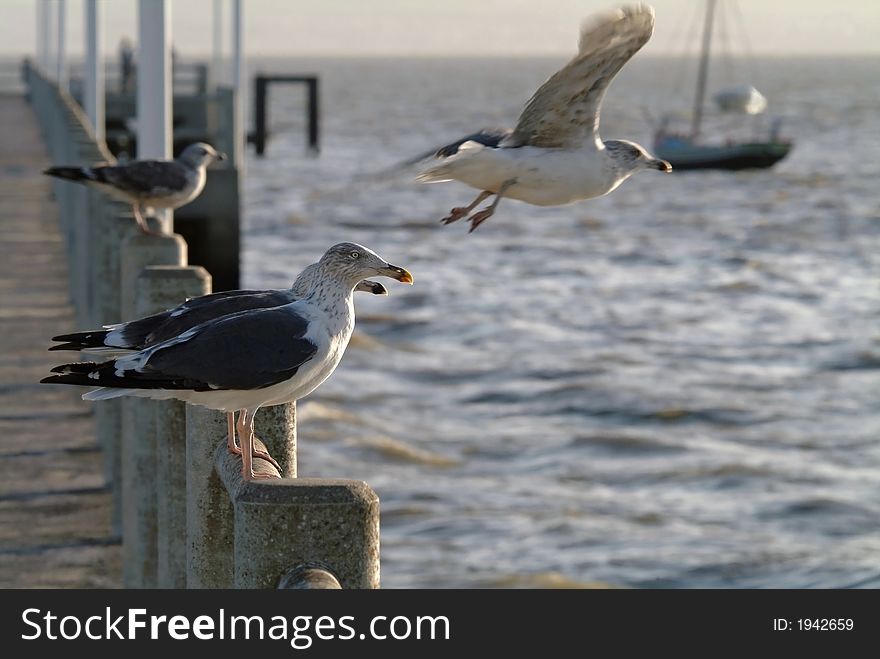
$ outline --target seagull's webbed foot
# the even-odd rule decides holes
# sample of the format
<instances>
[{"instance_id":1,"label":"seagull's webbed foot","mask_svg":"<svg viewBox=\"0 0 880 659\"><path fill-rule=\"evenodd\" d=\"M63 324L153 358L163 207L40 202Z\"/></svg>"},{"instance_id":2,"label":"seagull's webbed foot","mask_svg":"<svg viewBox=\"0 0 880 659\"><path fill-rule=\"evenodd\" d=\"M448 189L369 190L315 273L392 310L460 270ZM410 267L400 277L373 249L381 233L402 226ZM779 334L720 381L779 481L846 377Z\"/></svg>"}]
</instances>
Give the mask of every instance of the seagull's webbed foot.
<instances>
[{"instance_id":1,"label":"seagull's webbed foot","mask_svg":"<svg viewBox=\"0 0 880 659\"><path fill-rule=\"evenodd\" d=\"M469 207L456 207L451 210L449 215L441 219L440 222L445 225L447 225L457 221L467 216L470 211Z\"/></svg>"},{"instance_id":2,"label":"seagull's webbed foot","mask_svg":"<svg viewBox=\"0 0 880 659\"><path fill-rule=\"evenodd\" d=\"M261 449L254 447L253 452L254 457L257 457L267 461L276 469L280 472L282 471L281 467L277 461L267 452Z\"/></svg>"},{"instance_id":3,"label":"seagull's webbed foot","mask_svg":"<svg viewBox=\"0 0 880 659\"><path fill-rule=\"evenodd\" d=\"M447 225L466 217L470 213L481 203L494 193L487 191L482 191L472 203L465 207L456 207L452 209L449 215L441 220L441 223Z\"/></svg>"},{"instance_id":4,"label":"seagull's webbed foot","mask_svg":"<svg viewBox=\"0 0 880 659\"><path fill-rule=\"evenodd\" d=\"M494 213L494 206L471 215L469 219L471 226L468 233L472 233L478 226L491 217Z\"/></svg>"},{"instance_id":5,"label":"seagull's webbed foot","mask_svg":"<svg viewBox=\"0 0 880 659\"><path fill-rule=\"evenodd\" d=\"M280 472L282 471L281 467L277 461L267 452L254 446L253 451L253 456L256 458L260 458L268 462L276 469ZM229 453L235 455L243 455L242 449L236 445L228 449Z\"/></svg>"},{"instance_id":6,"label":"seagull's webbed foot","mask_svg":"<svg viewBox=\"0 0 880 659\"><path fill-rule=\"evenodd\" d=\"M280 479L281 477L273 473L261 472L254 472L252 471L249 478L245 477L246 479L251 480L261 480Z\"/></svg>"}]
</instances>

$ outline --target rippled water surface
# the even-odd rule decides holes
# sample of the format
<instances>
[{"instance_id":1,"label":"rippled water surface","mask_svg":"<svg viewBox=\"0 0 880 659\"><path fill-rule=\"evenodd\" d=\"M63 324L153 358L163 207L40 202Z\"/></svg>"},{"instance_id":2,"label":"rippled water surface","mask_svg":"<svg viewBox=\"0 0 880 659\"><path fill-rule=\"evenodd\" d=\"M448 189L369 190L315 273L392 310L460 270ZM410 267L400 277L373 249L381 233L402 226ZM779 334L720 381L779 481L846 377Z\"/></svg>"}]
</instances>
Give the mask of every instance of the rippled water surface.
<instances>
[{"instance_id":1,"label":"rippled water surface","mask_svg":"<svg viewBox=\"0 0 880 659\"><path fill-rule=\"evenodd\" d=\"M495 216L470 236L465 225L440 226L438 219L476 194L461 184L419 186L411 172L371 178L370 174L481 126L512 124L525 98L561 63L555 59L497 60L305 60L255 63L257 69L322 74L323 150L318 159L305 155L302 91L273 89L271 122L278 128L265 159L248 160L243 264L246 286L285 286L327 247L344 239L363 243L415 274L413 288L389 280L390 297L357 296L358 331L338 371L299 406L300 475L364 479L382 500L382 580L385 587L568 586L593 583L638 587L880 587L880 413L880 291L880 123L876 60L765 60L761 87L797 145L790 156L769 172L641 173L608 197L559 208L539 208L504 200ZM651 144L642 107L657 115L669 100L670 62L638 57L609 90L601 133Z\"/></svg>"}]
</instances>

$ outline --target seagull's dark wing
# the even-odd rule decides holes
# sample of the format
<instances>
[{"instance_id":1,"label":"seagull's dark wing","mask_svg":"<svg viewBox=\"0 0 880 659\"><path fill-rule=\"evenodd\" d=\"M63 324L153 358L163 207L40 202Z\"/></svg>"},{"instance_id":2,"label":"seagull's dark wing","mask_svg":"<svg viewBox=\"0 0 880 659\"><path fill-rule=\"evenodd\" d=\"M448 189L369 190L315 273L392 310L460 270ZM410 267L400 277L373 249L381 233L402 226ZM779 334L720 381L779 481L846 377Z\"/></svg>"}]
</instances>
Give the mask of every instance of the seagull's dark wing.
<instances>
[{"instance_id":1,"label":"seagull's dark wing","mask_svg":"<svg viewBox=\"0 0 880 659\"><path fill-rule=\"evenodd\" d=\"M400 162L381 172L367 176L357 177L361 180L375 180L387 178L398 174L404 170L429 158L438 157L447 157L456 153L462 144L470 140L476 141L489 147L497 147L501 141L512 133L512 129L500 128L484 129L443 146L439 147L434 147L408 159Z\"/></svg>"},{"instance_id":2,"label":"seagull's dark wing","mask_svg":"<svg viewBox=\"0 0 880 659\"><path fill-rule=\"evenodd\" d=\"M190 182L191 172L182 164L176 161L138 160L122 165L99 167L93 169L93 180L100 183L105 183L133 196L142 196L174 192L184 189Z\"/></svg>"},{"instance_id":3,"label":"seagull's dark wing","mask_svg":"<svg viewBox=\"0 0 880 659\"><path fill-rule=\"evenodd\" d=\"M587 20L582 27L578 54L564 67L544 83L527 103L510 138L503 146L534 146L546 148L571 148L598 141L598 128L601 102L611 81L624 65L651 37L654 24L654 11L650 6L638 4L602 13Z\"/></svg>"},{"instance_id":4,"label":"seagull's dark wing","mask_svg":"<svg viewBox=\"0 0 880 659\"><path fill-rule=\"evenodd\" d=\"M309 325L308 321L287 306L236 313L198 326L180 336L137 353L99 365L73 364L58 367L52 371L61 374L46 381L104 387L210 390L225 389L250 390L264 388L284 381L294 376L300 367L315 356L317 346L305 338Z\"/></svg>"},{"instance_id":5,"label":"seagull's dark wing","mask_svg":"<svg viewBox=\"0 0 880 659\"><path fill-rule=\"evenodd\" d=\"M126 339L131 338L142 337L139 348L150 346L171 339L196 326L219 317L244 311L264 308L277 307L295 301L295 296L288 290L266 290L260 291L237 290L216 293L191 299L170 312L127 323L123 334ZM149 322L152 317L155 322Z\"/></svg>"}]
</instances>

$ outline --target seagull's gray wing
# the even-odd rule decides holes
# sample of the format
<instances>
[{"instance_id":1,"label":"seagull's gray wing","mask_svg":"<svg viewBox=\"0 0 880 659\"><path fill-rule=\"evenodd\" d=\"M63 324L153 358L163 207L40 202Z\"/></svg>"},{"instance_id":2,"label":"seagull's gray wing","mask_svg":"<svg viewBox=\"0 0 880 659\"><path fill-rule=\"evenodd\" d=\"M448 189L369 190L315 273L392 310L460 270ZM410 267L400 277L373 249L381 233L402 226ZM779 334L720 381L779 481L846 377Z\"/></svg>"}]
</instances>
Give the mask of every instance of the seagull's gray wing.
<instances>
[{"instance_id":1,"label":"seagull's gray wing","mask_svg":"<svg viewBox=\"0 0 880 659\"><path fill-rule=\"evenodd\" d=\"M136 197L179 192L192 182L192 172L188 167L177 161L139 160L122 165L100 167L94 168L94 180L103 183L110 185L124 192Z\"/></svg>"},{"instance_id":2,"label":"seagull's gray wing","mask_svg":"<svg viewBox=\"0 0 880 659\"><path fill-rule=\"evenodd\" d=\"M303 364L312 359L318 347L305 337L309 325L308 321L288 306L236 313L204 323L176 338L159 344L141 353L117 360L116 368L126 368L124 376L150 380L152 386L157 388L218 389L250 390L264 388L292 378Z\"/></svg>"},{"instance_id":3,"label":"seagull's gray wing","mask_svg":"<svg viewBox=\"0 0 880 659\"><path fill-rule=\"evenodd\" d=\"M548 148L577 147L598 139L600 105L608 85L623 66L651 37L654 24L654 11L650 6L639 4L602 13L587 20L582 26L578 54L565 66L544 83L526 104L512 135L502 146L534 146Z\"/></svg>"}]
</instances>

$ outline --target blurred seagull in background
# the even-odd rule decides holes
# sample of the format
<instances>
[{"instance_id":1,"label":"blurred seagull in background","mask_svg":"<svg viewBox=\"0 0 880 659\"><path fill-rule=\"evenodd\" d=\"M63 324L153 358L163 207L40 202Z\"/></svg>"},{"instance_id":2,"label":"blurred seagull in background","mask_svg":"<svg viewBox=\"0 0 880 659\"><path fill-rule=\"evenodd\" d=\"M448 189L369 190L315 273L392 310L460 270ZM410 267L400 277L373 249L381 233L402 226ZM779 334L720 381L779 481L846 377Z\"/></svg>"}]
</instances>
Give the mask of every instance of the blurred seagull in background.
<instances>
[{"instance_id":1,"label":"blurred seagull in background","mask_svg":"<svg viewBox=\"0 0 880 659\"><path fill-rule=\"evenodd\" d=\"M206 182L206 168L215 161L225 160L226 156L216 151L211 145L201 142L188 145L176 160L135 160L123 164L88 167L62 166L52 167L42 172L47 175L80 183L102 190L112 197L131 204L135 218L141 231L146 234L163 235L150 229L143 214L152 214L154 209L175 209L192 201L202 192Z\"/></svg>"},{"instance_id":2,"label":"blurred seagull in background","mask_svg":"<svg viewBox=\"0 0 880 659\"><path fill-rule=\"evenodd\" d=\"M652 36L655 12L649 5L637 4L599 14L588 19L582 26L578 53L569 63L545 82L527 103L514 128L478 131L441 148L435 155L442 161L420 172L416 180L427 183L457 180L482 191L469 206L455 208L441 221L446 225L467 217L471 221L471 232L493 215L502 196L541 206L561 205L608 194L635 172L645 169L671 172L671 164L653 156L639 144L624 140L601 140L598 131L600 108L606 89L620 69ZM470 214L492 194L496 197L486 209Z\"/></svg>"}]
</instances>

